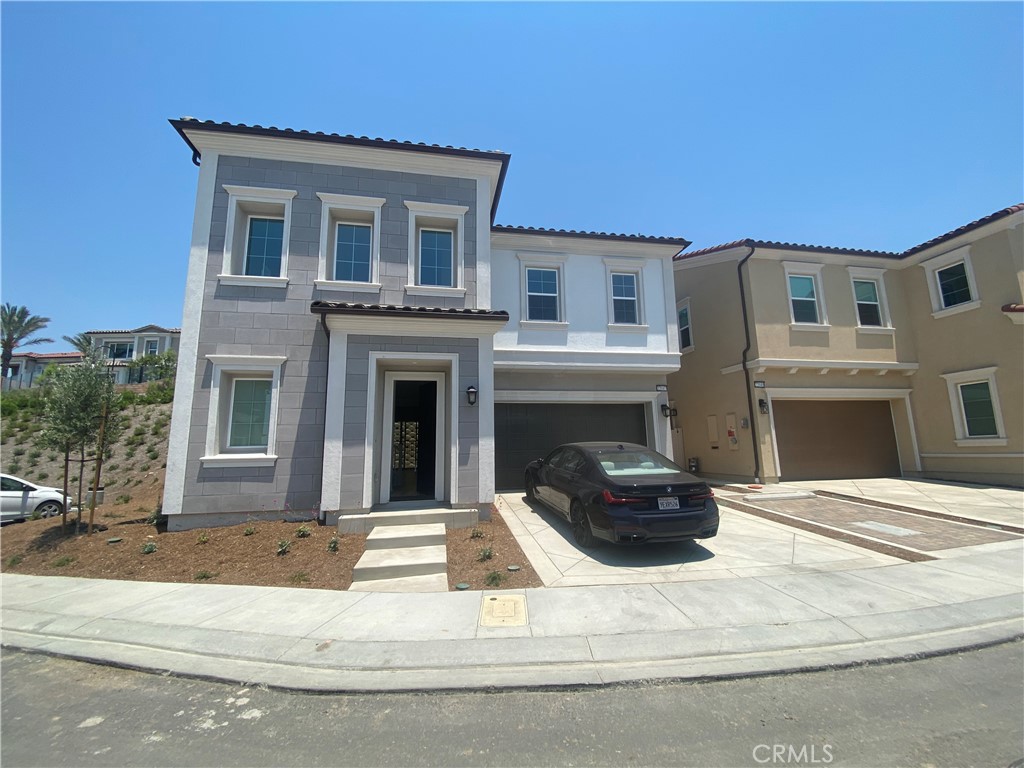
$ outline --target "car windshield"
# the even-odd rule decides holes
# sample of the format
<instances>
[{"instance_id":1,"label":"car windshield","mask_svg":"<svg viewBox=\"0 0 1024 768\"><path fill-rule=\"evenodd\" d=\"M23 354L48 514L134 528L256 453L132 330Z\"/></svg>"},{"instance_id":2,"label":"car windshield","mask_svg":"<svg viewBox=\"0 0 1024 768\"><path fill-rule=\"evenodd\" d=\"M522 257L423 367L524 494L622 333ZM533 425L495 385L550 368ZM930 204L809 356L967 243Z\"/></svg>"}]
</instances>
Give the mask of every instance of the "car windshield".
<instances>
[{"instance_id":1,"label":"car windshield","mask_svg":"<svg viewBox=\"0 0 1024 768\"><path fill-rule=\"evenodd\" d=\"M640 449L610 449L606 451L596 451L594 457L604 473L609 476L632 475L656 475L673 474L683 472L681 468L657 452Z\"/></svg>"}]
</instances>

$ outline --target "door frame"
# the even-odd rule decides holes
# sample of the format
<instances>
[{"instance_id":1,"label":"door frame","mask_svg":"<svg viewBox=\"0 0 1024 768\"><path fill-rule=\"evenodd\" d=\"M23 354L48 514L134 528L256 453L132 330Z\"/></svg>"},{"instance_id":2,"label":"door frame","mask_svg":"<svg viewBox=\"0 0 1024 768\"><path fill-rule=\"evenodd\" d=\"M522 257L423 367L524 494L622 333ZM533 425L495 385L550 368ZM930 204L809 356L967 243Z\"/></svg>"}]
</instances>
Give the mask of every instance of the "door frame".
<instances>
[{"instance_id":1,"label":"door frame","mask_svg":"<svg viewBox=\"0 0 1024 768\"><path fill-rule=\"evenodd\" d=\"M445 437L447 424L445 398L446 373L442 372L396 371L385 371L383 385L383 415L380 445L380 456L379 503L384 504L390 502L392 450L392 440L394 417L394 390L396 381L435 382L435 436L434 499L442 502L445 497Z\"/></svg>"}]
</instances>

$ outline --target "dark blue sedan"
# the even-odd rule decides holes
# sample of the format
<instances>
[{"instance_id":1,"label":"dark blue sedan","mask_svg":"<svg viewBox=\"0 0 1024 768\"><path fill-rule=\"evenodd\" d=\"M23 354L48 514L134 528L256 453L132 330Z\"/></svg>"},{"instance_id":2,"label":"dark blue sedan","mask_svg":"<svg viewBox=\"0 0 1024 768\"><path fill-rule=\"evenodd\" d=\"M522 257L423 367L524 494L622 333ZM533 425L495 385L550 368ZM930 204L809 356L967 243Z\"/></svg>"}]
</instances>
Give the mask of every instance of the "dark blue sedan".
<instances>
[{"instance_id":1,"label":"dark blue sedan","mask_svg":"<svg viewBox=\"0 0 1024 768\"><path fill-rule=\"evenodd\" d=\"M525 487L528 500L541 502L570 521L575 542L583 548L593 547L600 539L620 544L681 541L716 536L719 524L719 511L711 488L702 480L686 472L663 455L644 446L627 443L586 442L561 445L544 458L533 461L526 468Z\"/></svg>"}]
</instances>

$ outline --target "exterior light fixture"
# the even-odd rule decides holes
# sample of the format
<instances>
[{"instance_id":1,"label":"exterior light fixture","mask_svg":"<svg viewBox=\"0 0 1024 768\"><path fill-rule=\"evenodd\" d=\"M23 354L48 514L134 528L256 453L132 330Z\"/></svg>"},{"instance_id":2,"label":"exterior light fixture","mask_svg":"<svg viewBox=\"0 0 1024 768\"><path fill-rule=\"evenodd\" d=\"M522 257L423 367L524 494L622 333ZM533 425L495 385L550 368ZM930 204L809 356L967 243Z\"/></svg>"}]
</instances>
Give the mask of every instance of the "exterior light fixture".
<instances>
[{"instance_id":1,"label":"exterior light fixture","mask_svg":"<svg viewBox=\"0 0 1024 768\"><path fill-rule=\"evenodd\" d=\"M673 407L670 407L666 404L662 404L661 409L662 415L667 418L675 417L678 413L677 409Z\"/></svg>"},{"instance_id":2,"label":"exterior light fixture","mask_svg":"<svg viewBox=\"0 0 1024 768\"><path fill-rule=\"evenodd\" d=\"M475 406L477 402L477 395L478 391L476 387L471 384L466 390L467 399L468 405Z\"/></svg>"},{"instance_id":3,"label":"exterior light fixture","mask_svg":"<svg viewBox=\"0 0 1024 768\"><path fill-rule=\"evenodd\" d=\"M759 399L758 402L760 413L766 415L769 413L768 404L765 399Z\"/></svg>"}]
</instances>

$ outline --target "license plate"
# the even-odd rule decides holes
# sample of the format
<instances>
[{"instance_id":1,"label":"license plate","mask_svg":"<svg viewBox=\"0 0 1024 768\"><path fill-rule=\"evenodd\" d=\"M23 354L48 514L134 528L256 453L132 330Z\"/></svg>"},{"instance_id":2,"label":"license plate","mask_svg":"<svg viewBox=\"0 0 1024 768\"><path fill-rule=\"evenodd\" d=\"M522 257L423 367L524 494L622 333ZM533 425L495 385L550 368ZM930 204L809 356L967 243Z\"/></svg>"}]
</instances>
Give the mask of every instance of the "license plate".
<instances>
[{"instance_id":1,"label":"license plate","mask_svg":"<svg viewBox=\"0 0 1024 768\"><path fill-rule=\"evenodd\" d=\"M678 497L658 497L658 506L659 510L672 510L680 508L679 500Z\"/></svg>"}]
</instances>

